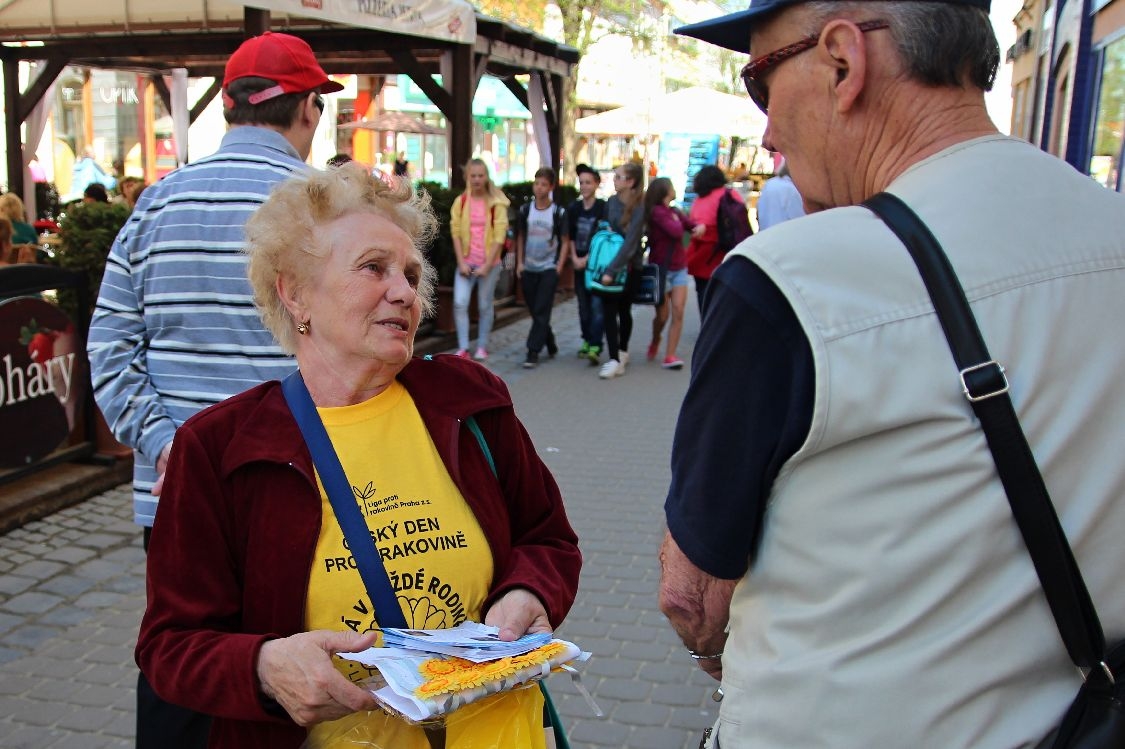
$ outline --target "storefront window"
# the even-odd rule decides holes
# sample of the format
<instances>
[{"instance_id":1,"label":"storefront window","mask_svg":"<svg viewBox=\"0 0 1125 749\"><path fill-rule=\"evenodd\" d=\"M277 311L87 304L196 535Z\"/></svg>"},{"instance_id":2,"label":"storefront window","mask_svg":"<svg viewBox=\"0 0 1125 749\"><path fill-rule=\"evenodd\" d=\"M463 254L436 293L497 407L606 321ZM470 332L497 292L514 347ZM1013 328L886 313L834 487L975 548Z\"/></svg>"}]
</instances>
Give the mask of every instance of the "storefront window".
<instances>
[{"instance_id":1,"label":"storefront window","mask_svg":"<svg viewBox=\"0 0 1125 749\"><path fill-rule=\"evenodd\" d=\"M1094 147L1090 165L1090 174L1102 184L1112 189L1121 190L1122 150L1125 132L1125 38L1108 45L1104 50L1101 84L1095 120Z\"/></svg>"}]
</instances>

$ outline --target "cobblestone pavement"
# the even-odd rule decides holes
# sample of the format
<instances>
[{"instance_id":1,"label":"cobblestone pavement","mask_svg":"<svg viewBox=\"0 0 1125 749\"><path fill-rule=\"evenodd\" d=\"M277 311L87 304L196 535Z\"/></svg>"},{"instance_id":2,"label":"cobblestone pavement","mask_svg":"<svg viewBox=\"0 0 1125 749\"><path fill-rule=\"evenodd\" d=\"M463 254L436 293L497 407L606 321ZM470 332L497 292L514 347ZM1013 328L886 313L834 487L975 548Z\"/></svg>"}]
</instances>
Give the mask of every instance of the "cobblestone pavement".
<instances>
[{"instance_id":1,"label":"cobblestone pavement","mask_svg":"<svg viewBox=\"0 0 1125 749\"><path fill-rule=\"evenodd\" d=\"M532 370L523 369L527 318L494 332L488 366L503 377L511 389L519 415L560 484L585 557L578 598L559 634L594 654L580 669L583 681L607 716L596 719L566 675L552 675L549 682L574 747L649 749L695 747L703 728L715 720L714 682L695 667L657 607L658 561L672 430L688 377L688 370L666 371L644 359L652 317L651 308L636 308L632 355L625 377L600 381L595 368L575 357L580 335L573 300L557 305L554 316L561 354ZM132 653L144 601L144 561L139 528L131 523L131 496L126 484L0 537L0 746L9 749L94 749L133 746L135 671ZM699 326L692 293L680 356L688 360Z\"/></svg>"}]
</instances>

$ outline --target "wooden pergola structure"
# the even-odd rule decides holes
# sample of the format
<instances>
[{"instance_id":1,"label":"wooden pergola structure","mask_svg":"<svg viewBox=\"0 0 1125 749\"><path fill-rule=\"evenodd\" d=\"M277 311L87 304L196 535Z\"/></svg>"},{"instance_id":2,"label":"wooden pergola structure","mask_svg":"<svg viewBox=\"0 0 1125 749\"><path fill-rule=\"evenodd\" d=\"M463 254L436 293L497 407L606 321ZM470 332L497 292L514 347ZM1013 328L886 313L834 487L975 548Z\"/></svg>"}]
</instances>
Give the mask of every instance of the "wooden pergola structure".
<instances>
[{"instance_id":1,"label":"wooden pergola structure","mask_svg":"<svg viewBox=\"0 0 1125 749\"><path fill-rule=\"evenodd\" d=\"M577 50L505 22L477 14L475 40L463 43L331 22L281 13L282 23L267 10L245 7L242 18L186 24L110 24L61 27L51 22L35 29L0 25L0 53L3 68L8 189L22 194L25 175L22 158L21 126L66 66L152 71L151 77L169 111L173 108L162 75L175 68L187 69L189 77L216 77L215 83L189 109L192 123L220 90L225 61L245 38L270 30L283 31L305 38L328 74L408 75L449 121L450 164L465 164L472 152L472 100L483 75L497 76L530 111L528 89L515 79L517 75L536 76L542 86L552 167L559 168L564 85L579 57ZM19 90L19 61L42 61L37 77ZM452 186L463 186L463 176L453 168ZM443 73L442 86L431 75Z\"/></svg>"}]
</instances>

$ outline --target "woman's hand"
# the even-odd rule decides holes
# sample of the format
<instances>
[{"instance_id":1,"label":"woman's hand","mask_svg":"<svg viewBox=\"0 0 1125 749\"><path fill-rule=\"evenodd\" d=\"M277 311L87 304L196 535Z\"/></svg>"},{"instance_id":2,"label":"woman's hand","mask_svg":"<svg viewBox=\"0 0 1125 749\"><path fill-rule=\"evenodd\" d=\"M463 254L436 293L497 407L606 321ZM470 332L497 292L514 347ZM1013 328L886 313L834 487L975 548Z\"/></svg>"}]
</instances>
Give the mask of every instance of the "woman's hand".
<instances>
[{"instance_id":1,"label":"woman's hand","mask_svg":"<svg viewBox=\"0 0 1125 749\"><path fill-rule=\"evenodd\" d=\"M472 270L468 264L458 263L458 271L460 275L466 278L470 278L472 275Z\"/></svg>"},{"instance_id":2,"label":"woman's hand","mask_svg":"<svg viewBox=\"0 0 1125 749\"><path fill-rule=\"evenodd\" d=\"M376 702L370 693L351 682L336 669L332 661L332 654L336 652L357 652L371 647L377 639L377 633L361 634L318 630L266 642L258 652L257 673L263 693L278 702L298 725L307 727L325 721L338 719L354 712L377 709Z\"/></svg>"},{"instance_id":3,"label":"woman's hand","mask_svg":"<svg viewBox=\"0 0 1125 749\"><path fill-rule=\"evenodd\" d=\"M608 286L613 284L614 280L613 276L609 274L603 274L601 279L601 283Z\"/></svg>"},{"instance_id":4,"label":"woman's hand","mask_svg":"<svg viewBox=\"0 0 1125 749\"><path fill-rule=\"evenodd\" d=\"M706 226L701 223L694 226L691 231L692 236L697 239L702 238L706 230Z\"/></svg>"},{"instance_id":5,"label":"woman's hand","mask_svg":"<svg viewBox=\"0 0 1125 749\"><path fill-rule=\"evenodd\" d=\"M492 605L485 617L484 624L500 628L499 637L501 641L513 641L526 634L543 632L551 633L552 629L545 609L540 599L527 589L516 588L507 592Z\"/></svg>"}]
</instances>

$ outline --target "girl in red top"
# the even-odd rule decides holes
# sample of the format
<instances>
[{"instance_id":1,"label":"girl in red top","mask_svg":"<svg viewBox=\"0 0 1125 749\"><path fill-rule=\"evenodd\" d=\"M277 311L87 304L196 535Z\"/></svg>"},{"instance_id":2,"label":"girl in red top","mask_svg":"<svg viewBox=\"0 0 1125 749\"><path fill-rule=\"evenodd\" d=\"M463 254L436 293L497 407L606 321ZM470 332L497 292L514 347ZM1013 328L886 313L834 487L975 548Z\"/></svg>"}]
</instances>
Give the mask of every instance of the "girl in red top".
<instances>
[{"instance_id":1,"label":"girl in red top","mask_svg":"<svg viewBox=\"0 0 1125 749\"><path fill-rule=\"evenodd\" d=\"M695 281L698 305L701 313L707 284L713 272L725 256L715 250L718 239L717 218L719 200L726 189L726 176L717 166L709 165L700 169L693 181L693 190L696 194L688 216L695 224L701 224L705 227L701 234L694 234L687 250L687 269ZM742 197L735 190L731 193L737 200L742 201Z\"/></svg>"},{"instance_id":2,"label":"girl in red top","mask_svg":"<svg viewBox=\"0 0 1125 749\"><path fill-rule=\"evenodd\" d=\"M664 327L671 317L666 354L662 366L667 369L681 369L685 363L675 354L682 331L688 284L687 259L683 241L685 232L692 231L696 225L679 210L670 205L676 197L676 191L670 179L664 177L653 180L645 194L645 208L649 253L649 262L661 266L663 298L657 306L653 322L652 337L647 352L648 361L653 361L658 353Z\"/></svg>"}]
</instances>

